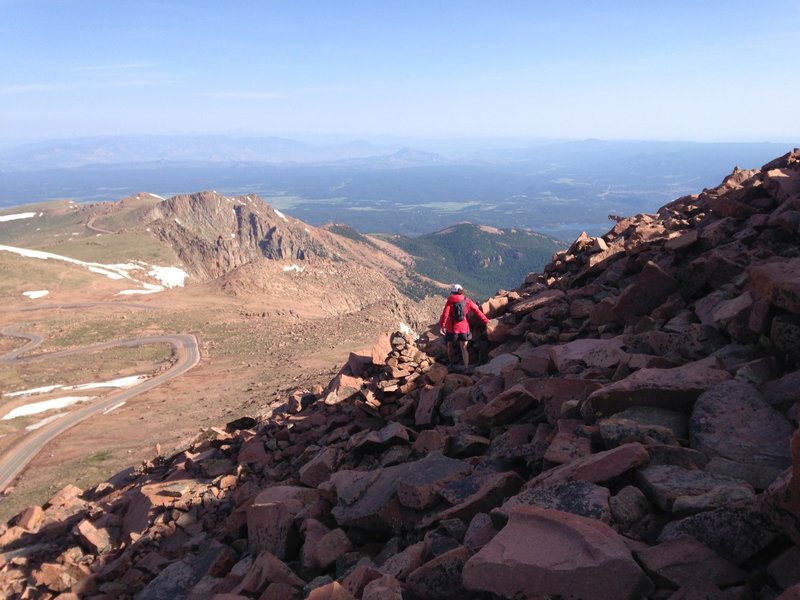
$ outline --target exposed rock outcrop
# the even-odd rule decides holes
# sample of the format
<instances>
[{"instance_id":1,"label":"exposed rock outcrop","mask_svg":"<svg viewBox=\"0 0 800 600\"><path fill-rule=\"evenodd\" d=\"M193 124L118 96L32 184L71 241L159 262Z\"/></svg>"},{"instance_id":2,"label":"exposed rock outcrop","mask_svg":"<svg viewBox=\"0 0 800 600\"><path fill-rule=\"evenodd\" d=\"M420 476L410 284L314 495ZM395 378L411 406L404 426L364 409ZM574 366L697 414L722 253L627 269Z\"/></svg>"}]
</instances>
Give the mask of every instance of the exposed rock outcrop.
<instances>
[{"instance_id":1,"label":"exposed rock outcrop","mask_svg":"<svg viewBox=\"0 0 800 600\"><path fill-rule=\"evenodd\" d=\"M354 355L322 393L292 397L260 421L236 421L227 428L204 430L190 446L86 491L66 487L42 507L30 507L0 530L0 592L12 597L157 598L486 598L796 597L800 535L800 445L797 368L800 357L800 305L795 284L800 277L800 150L754 171L736 171L717 188L673 201L655 214L620 219L602 238L583 236L538 274L483 305L493 322L488 337L476 326L475 375L451 373L439 363L445 348L436 334L387 333L371 351Z\"/></svg>"}]
</instances>

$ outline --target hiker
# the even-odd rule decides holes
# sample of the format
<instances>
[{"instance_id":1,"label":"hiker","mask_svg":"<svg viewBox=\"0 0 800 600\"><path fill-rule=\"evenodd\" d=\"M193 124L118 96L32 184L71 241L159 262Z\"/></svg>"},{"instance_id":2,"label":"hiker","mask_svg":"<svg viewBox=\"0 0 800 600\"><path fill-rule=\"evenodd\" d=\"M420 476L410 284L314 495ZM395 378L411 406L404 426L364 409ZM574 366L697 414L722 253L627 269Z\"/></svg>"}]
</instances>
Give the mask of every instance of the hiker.
<instances>
[{"instance_id":1,"label":"hiker","mask_svg":"<svg viewBox=\"0 0 800 600\"><path fill-rule=\"evenodd\" d=\"M473 301L465 296L462 286L458 284L454 284L443 310L440 321L440 333L446 337L449 366L453 366L454 341L458 340L460 345L462 358L465 371L469 370L469 355L467 346L472 337L467 317L470 312L474 312L484 324L488 324L488 318Z\"/></svg>"}]
</instances>

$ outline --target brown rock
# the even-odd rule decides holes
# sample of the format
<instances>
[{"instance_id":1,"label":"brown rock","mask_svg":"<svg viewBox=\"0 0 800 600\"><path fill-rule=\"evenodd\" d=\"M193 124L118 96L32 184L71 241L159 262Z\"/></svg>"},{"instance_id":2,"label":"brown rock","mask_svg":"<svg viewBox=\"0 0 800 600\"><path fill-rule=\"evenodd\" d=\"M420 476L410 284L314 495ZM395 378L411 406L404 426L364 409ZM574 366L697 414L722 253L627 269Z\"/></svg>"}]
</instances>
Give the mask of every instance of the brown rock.
<instances>
[{"instance_id":1,"label":"brown rock","mask_svg":"<svg viewBox=\"0 0 800 600\"><path fill-rule=\"evenodd\" d=\"M786 259L752 267L748 271L753 288L759 296L777 306L795 314L800 314L800 258Z\"/></svg>"},{"instance_id":2,"label":"brown rock","mask_svg":"<svg viewBox=\"0 0 800 600\"><path fill-rule=\"evenodd\" d=\"M585 367L608 368L616 366L625 359L626 355L622 348L624 343L621 337L607 339L599 339L583 338L565 344L550 346L550 359L558 372L566 373L571 372L576 367Z\"/></svg>"},{"instance_id":3,"label":"brown rock","mask_svg":"<svg viewBox=\"0 0 800 600\"><path fill-rule=\"evenodd\" d=\"M284 583L273 583L268 586L263 594L259 598L259 600L301 600L301 591L296 588Z\"/></svg>"},{"instance_id":4,"label":"brown rock","mask_svg":"<svg viewBox=\"0 0 800 600\"><path fill-rule=\"evenodd\" d=\"M379 337L371 351L371 359L373 364L379 366L384 365L386 360L391 352L392 348L390 340L392 335L391 332L383 332Z\"/></svg>"},{"instance_id":5,"label":"brown rock","mask_svg":"<svg viewBox=\"0 0 800 600\"><path fill-rule=\"evenodd\" d=\"M437 452L432 452L416 463L414 470L409 470L398 478L396 482L396 489L399 502L404 506L418 510L425 510L432 507L441 500L440 492L450 482L458 480L472 472L472 466L463 461L443 456Z\"/></svg>"},{"instance_id":6,"label":"brown rock","mask_svg":"<svg viewBox=\"0 0 800 600\"><path fill-rule=\"evenodd\" d=\"M665 302L668 298L678 287L677 281L654 262L648 261L635 281L621 293L615 307L615 311L619 318L626 323L634 323L639 317L650 314L650 312Z\"/></svg>"},{"instance_id":7,"label":"brown rock","mask_svg":"<svg viewBox=\"0 0 800 600\"><path fill-rule=\"evenodd\" d=\"M611 523L611 516L609 502L610 493L608 488L584 481L568 481L564 482L546 483L526 488L518 494L510 498L499 508L493 511L492 516L500 521L505 521L517 506L530 506L558 510L589 518L597 519L607 523Z\"/></svg>"},{"instance_id":8,"label":"brown rock","mask_svg":"<svg viewBox=\"0 0 800 600\"><path fill-rule=\"evenodd\" d=\"M40 506L36 505L25 509L17 518L16 525L28 531L35 532L41 524L44 512Z\"/></svg>"},{"instance_id":9,"label":"brown rock","mask_svg":"<svg viewBox=\"0 0 800 600\"><path fill-rule=\"evenodd\" d=\"M747 383L739 381L724 381L711 387L698 398L693 410L690 424L691 446L710 456L717 456L739 463L769 467L782 471L791 465L790 443L793 427L785 417L767 404L761 397L757 389Z\"/></svg>"},{"instance_id":10,"label":"brown rock","mask_svg":"<svg viewBox=\"0 0 800 600\"><path fill-rule=\"evenodd\" d=\"M520 315L531 312L536 309L554 302L561 300L565 295L564 291L553 289L548 289L532 295L527 298L522 299L510 305L509 312L516 315Z\"/></svg>"},{"instance_id":11,"label":"brown rock","mask_svg":"<svg viewBox=\"0 0 800 600\"><path fill-rule=\"evenodd\" d=\"M282 560L293 557L299 546L299 535L294 524L294 519L298 512L315 501L320 496L316 490L292 486L273 486L259 493L246 511L250 552L255 554L265 550Z\"/></svg>"},{"instance_id":12,"label":"brown rock","mask_svg":"<svg viewBox=\"0 0 800 600\"><path fill-rule=\"evenodd\" d=\"M688 535L702 543L721 556L739 565L770 545L778 536L778 531L774 529L763 512L753 505L738 504L700 513L666 524L657 541L664 542Z\"/></svg>"},{"instance_id":13,"label":"brown rock","mask_svg":"<svg viewBox=\"0 0 800 600\"><path fill-rule=\"evenodd\" d=\"M704 360L671 369L642 369L621 380L600 388L590 394L587 400L588 415L598 417L611 415L631 406L654 406L674 410L679 410L691 405L705 390L719 382L731 378L730 374L725 371L709 367Z\"/></svg>"},{"instance_id":14,"label":"brown rock","mask_svg":"<svg viewBox=\"0 0 800 600\"><path fill-rule=\"evenodd\" d=\"M460 600L466 597L462 582L462 570L470 556L469 551L466 547L460 546L425 563L408 575L406 584L413 595L421 600Z\"/></svg>"},{"instance_id":15,"label":"brown rock","mask_svg":"<svg viewBox=\"0 0 800 600\"><path fill-rule=\"evenodd\" d=\"M306 600L357 600L347 589L337 582L332 582L316 588L309 593L306 597Z\"/></svg>"},{"instance_id":16,"label":"brown rock","mask_svg":"<svg viewBox=\"0 0 800 600\"><path fill-rule=\"evenodd\" d=\"M258 554L247 571L241 583L234 589L235 593L261 594L271 584L281 584L289 586L293 589L301 589L304 583L287 565L271 553L265 551Z\"/></svg>"},{"instance_id":17,"label":"brown rock","mask_svg":"<svg viewBox=\"0 0 800 600\"><path fill-rule=\"evenodd\" d=\"M371 581L381 578L384 574L373 566L363 564L358 566L347 575L341 583L354 597L361 598L365 588Z\"/></svg>"},{"instance_id":18,"label":"brown rock","mask_svg":"<svg viewBox=\"0 0 800 600\"><path fill-rule=\"evenodd\" d=\"M512 422L522 415L537 403L532 394L522 385L516 385L494 397L478 412L471 417L470 422L489 428Z\"/></svg>"},{"instance_id":19,"label":"brown rock","mask_svg":"<svg viewBox=\"0 0 800 600\"><path fill-rule=\"evenodd\" d=\"M708 581L719 587L729 587L733 585L744 583L746 576L744 572L730 562L724 559L693 538L686 536L635 552L636 557L647 573L660 585L675 589L704 580Z\"/></svg>"},{"instance_id":20,"label":"brown rock","mask_svg":"<svg viewBox=\"0 0 800 600\"><path fill-rule=\"evenodd\" d=\"M385 575L368 583L364 588L361 600L403 600L402 588L398 580L390 575Z\"/></svg>"},{"instance_id":21,"label":"brown rock","mask_svg":"<svg viewBox=\"0 0 800 600\"><path fill-rule=\"evenodd\" d=\"M429 427L433 425L435 413L442 398L442 391L441 386L433 386L427 385L420 389L419 396L415 413L415 423L416 427Z\"/></svg>"},{"instance_id":22,"label":"brown rock","mask_svg":"<svg viewBox=\"0 0 800 600\"><path fill-rule=\"evenodd\" d=\"M607 448L612 448L624 443L635 441L649 445L660 444L678 446L680 440L688 440L688 418L684 413L653 407L633 406L608 418L601 419L598 423L603 441Z\"/></svg>"},{"instance_id":23,"label":"brown rock","mask_svg":"<svg viewBox=\"0 0 800 600\"><path fill-rule=\"evenodd\" d=\"M591 453L591 437L586 431L582 421L573 419L558 419L557 424L557 431L544 455L544 459L548 465L557 465L569 463L576 459L587 456Z\"/></svg>"},{"instance_id":24,"label":"brown rock","mask_svg":"<svg viewBox=\"0 0 800 600\"><path fill-rule=\"evenodd\" d=\"M470 591L492 593L502 597L524 599L538 599L544 596L557 596L567 599L609 598L634 599L645 597L652 589L652 584L631 557L630 552L617 534L607 525L599 521L558 511L520 506L511 512L509 522L490 542L467 562L463 574L464 586Z\"/></svg>"},{"instance_id":25,"label":"brown rock","mask_svg":"<svg viewBox=\"0 0 800 600\"><path fill-rule=\"evenodd\" d=\"M545 483L554 483L566 481L588 481L594 483L610 482L634 468L647 463L651 459L648 451L642 444L634 442L622 445L616 448L590 455L567 464L545 471L525 484L524 490Z\"/></svg>"},{"instance_id":26,"label":"brown rock","mask_svg":"<svg viewBox=\"0 0 800 600\"><path fill-rule=\"evenodd\" d=\"M340 461L340 453L338 449L331 447L327 447L322 449L307 463L300 468L299 473L301 483L310 487L316 487L321 483L327 480L337 467Z\"/></svg>"},{"instance_id":27,"label":"brown rock","mask_svg":"<svg viewBox=\"0 0 800 600\"><path fill-rule=\"evenodd\" d=\"M89 520L84 519L77 525L76 530L79 538L87 550L95 554L102 554L111 550L112 541L111 537L106 529L102 528L96 528Z\"/></svg>"},{"instance_id":28,"label":"brown rock","mask_svg":"<svg viewBox=\"0 0 800 600\"><path fill-rule=\"evenodd\" d=\"M426 546L425 542L419 542L409 546L395 555L390 557L381 565L381 569L386 573L395 577L401 581L404 581L408 575L423 564L426 552Z\"/></svg>"}]
</instances>

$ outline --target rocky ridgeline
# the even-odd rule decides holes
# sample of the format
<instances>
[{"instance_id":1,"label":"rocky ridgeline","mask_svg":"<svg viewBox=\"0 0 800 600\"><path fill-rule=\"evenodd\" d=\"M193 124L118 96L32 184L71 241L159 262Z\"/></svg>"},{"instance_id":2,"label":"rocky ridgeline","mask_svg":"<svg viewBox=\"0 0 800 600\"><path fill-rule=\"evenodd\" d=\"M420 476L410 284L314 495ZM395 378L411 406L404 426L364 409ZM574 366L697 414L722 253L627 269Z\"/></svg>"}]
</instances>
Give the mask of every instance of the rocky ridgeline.
<instances>
[{"instance_id":1,"label":"rocky ridgeline","mask_svg":"<svg viewBox=\"0 0 800 600\"><path fill-rule=\"evenodd\" d=\"M299 391L262 419L241 418L222 429L206 430L182 452L155 460L85 492L68 485L42 507L29 507L1 531L2 594L23 598L259 599L620 598L800 598L800 434L797 429L800 392L800 151L755 170L734 172L717 188L673 201L657 213L622 219L602 238L582 237L518 289L498 294L483 306L494 326L475 343L475 374L450 373L440 363L443 343L430 331L417 340L401 332L383 335L371 353L354 354L325 390Z\"/></svg>"}]
</instances>

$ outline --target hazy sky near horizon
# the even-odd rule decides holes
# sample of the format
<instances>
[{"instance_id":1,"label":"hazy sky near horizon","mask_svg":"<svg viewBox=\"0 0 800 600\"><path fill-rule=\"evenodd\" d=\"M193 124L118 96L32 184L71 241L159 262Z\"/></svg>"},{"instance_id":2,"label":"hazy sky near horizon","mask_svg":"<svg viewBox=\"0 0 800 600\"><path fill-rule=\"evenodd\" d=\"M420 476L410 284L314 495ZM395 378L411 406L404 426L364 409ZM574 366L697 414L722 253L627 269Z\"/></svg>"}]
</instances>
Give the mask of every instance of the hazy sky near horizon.
<instances>
[{"instance_id":1,"label":"hazy sky near horizon","mask_svg":"<svg viewBox=\"0 0 800 600\"><path fill-rule=\"evenodd\" d=\"M198 1L0 0L0 141L121 134L341 135L364 137L386 135L433 137L522 137L797 142L800 138L800 116L795 105L800 97L800 2L720 0L501 1L335 0Z\"/></svg>"}]
</instances>

